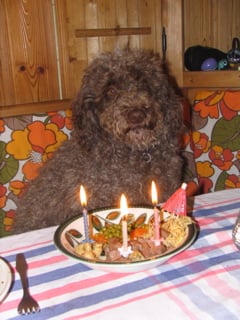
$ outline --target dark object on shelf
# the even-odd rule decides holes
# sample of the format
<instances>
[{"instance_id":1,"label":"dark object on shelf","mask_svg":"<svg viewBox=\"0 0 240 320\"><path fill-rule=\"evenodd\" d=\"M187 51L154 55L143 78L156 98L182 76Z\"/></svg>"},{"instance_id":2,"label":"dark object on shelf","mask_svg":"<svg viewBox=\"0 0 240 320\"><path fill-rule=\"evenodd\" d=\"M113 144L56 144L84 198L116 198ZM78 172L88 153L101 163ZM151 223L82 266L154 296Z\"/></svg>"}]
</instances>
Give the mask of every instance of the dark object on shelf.
<instances>
[{"instance_id":1,"label":"dark object on shelf","mask_svg":"<svg viewBox=\"0 0 240 320\"><path fill-rule=\"evenodd\" d=\"M218 63L218 70L225 70L229 68L228 60L226 59L221 59Z\"/></svg>"},{"instance_id":2,"label":"dark object on shelf","mask_svg":"<svg viewBox=\"0 0 240 320\"><path fill-rule=\"evenodd\" d=\"M228 52L227 57L228 62L231 69L238 69L238 68L240 65L240 42L238 38L233 38L232 43L232 49Z\"/></svg>"},{"instance_id":3,"label":"dark object on shelf","mask_svg":"<svg viewBox=\"0 0 240 320\"><path fill-rule=\"evenodd\" d=\"M201 66L204 61L209 58L213 58L218 62L223 59L227 59L227 54L217 49L213 48L198 45L190 47L185 51L184 58L184 63L186 68L190 71L201 71Z\"/></svg>"}]
</instances>

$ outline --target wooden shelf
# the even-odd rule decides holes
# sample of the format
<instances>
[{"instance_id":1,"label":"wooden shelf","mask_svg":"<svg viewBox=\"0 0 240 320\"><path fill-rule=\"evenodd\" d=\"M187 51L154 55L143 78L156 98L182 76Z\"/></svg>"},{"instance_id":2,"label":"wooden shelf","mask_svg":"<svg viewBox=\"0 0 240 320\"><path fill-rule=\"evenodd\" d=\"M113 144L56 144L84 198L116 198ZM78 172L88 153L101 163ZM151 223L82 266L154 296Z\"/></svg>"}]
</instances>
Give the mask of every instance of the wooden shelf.
<instances>
[{"instance_id":1,"label":"wooden shelf","mask_svg":"<svg viewBox=\"0 0 240 320\"><path fill-rule=\"evenodd\" d=\"M44 112L63 110L69 109L71 106L71 101L73 100L67 99L63 99L65 100L48 101L44 102L32 103L24 104L20 104L4 106L0 106L0 117L6 117L20 115L32 114Z\"/></svg>"},{"instance_id":2,"label":"wooden shelf","mask_svg":"<svg viewBox=\"0 0 240 320\"><path fill-rule=\"evenodd\" d=\"M230 71L215 71L195 72L187 71L183 72L183 86L186 88L217 88L215 87L224 88L240 88L240 71L232 71L228 70Z\"/></svg>"}]
</instances>

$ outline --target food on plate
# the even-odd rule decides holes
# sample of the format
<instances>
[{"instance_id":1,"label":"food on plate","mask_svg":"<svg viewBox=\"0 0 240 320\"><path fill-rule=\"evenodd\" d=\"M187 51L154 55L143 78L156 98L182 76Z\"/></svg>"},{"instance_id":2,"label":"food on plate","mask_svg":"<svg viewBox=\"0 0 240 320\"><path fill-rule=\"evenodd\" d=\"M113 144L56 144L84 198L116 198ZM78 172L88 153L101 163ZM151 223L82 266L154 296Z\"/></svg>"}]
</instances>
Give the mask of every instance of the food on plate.
<instances>
[{"instance_id":1,"label":"food on plate","mask_svg":"<svg viewBox=\"0 0 240 320\"><path fill-rule=\"evenodd\" d=\"M75 246L75 253L84 259L105 262L126 262L141 261L155 258L172 251L179 247L185 240L188 234L188 225L193 223L192 219L187 216L179 216L168 212L164 212L164 219L162 218L160 222L160 234L161 240L159 245L155 244L154 237L154 218L152 215L147 222L144 214L136 219L132 213L127 216L127 227L128 235L127 244L130 249L129 254L125 256L122 253L121 248L123 247L122 230L122 219L118 223L108 222L105 218L105 224L101 225L99 220L97 230L92 237L92 242L83 242Z\"/></svg>"}]
</instances>

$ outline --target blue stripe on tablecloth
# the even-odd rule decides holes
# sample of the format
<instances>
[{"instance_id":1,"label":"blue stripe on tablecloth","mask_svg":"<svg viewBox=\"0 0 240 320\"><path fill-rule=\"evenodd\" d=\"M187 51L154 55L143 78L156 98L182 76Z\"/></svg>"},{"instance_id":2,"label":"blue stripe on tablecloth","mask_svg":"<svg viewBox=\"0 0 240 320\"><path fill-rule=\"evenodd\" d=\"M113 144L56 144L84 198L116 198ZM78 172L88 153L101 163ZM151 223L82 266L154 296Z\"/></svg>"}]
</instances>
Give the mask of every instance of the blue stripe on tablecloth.
<instances>
[{"instance_id":1,"label":"blue stripe on tablecloth","mask_svg":"<svg viewBox=\"0 0 240 320\"><path fill-rule=\"evenodd\" d=\"M206 293L201 290L200 288L193 284L190 286L185 286L181 288L181 292L184 292L185 295L187 295L193 304L197 305L198 309L209 312L208 313L208 315L214 313L214 318L212 319L221 320L225 320L229 319L234 320L238 320L239 318L231 312L231 310L226 308L225 305L215 301ZM193 293L194 290L194 295Z\"/></svg>"},{"instance_id":2,"label":"blue stripe on tablecloth","mask_svg":"<svg viewBox=\"0 0 240 320\"><path fill-rule=\"evenodd\" d=\"M73 275L78 275L82 272L92 270L80 263L79 262L77 265L68 267L58 268L58 270L57 275L55 270L35 276L31 276L29 280L31 286L35 286L40 285L43 283L49 282L64 278L65 277ZM16 280L15 283L14 287L12 291L18 290L21 288L21 284L20 280Z\"/></svg>"},{"instance_id":3,"label":"blue stripe on tablecloth","mask_svg":"<svg viewBox=\"0 0 240 320\"><path fill-rule=\"evenodd\" d=\"M198 217L205 216L203 217L209 216L216 213L233 210L234 209L239 209L240 211L240 201L237 201L237 202L225 205L224 205L216 206L219 204L215 203L216 207L211 207L207 206L203 208L194 210L193 215L194 217Z\"/></svg>"},{"instance_id":4,"label":"blue stripe on tablecloth","mask_svg":"<svg viewBox=\"0 0 240 320\"><path fill-rule=\"evenodd\" d=\"M235 261L239 259L239 253L238 251L221 256L207 258L200 261L193 262L179 268L163 272L161 270L161 265L159 268L159 273L139 280L95 293L80 297L71 299L66 303L62 302L57 305L45 308L38 314L28 316L28 319L42 319L40 320L48 319L52 316L60 316L65 312L75 309L79 309L97 304L109 299L119 298L136 291L140 291L154 286L158 286L163 283L167 282L179 284L188 281L186 277L208 270L208 268L212 268L220 263L226 263L229 265L236 265ZM192 300L193 303L200 309L207 305L209 298L202 293L200 297ZM222 305L220 308L218 304L218 308L222 309L222 314L224 314L226 319L236 320L236 319L232 313ZM181 291L189 286L194 286L195 290L198 287L194 285L194 278L192 283L183 284ZM48 275L45 273L44 281L48 282ZM238 273L236 273L236 281L238 281ZM51 281L49 278L49 286L51 286ZM13 317L12 320L19 318ZM231 273L233 277L235 273ZM69 276L66 273L65 276Z\"/></svg>"},{"instance_id":5,"label":"blue stripe on tablecloth","mask_svg":"<svg viewBox=\"0 0 240 320\"><path fill-rule=\"evenodd\" d=\"M55 245L52 242L50 245L46 245L38 248L32 248L24 250L23 251L26 258L34 257L42 255L52 251L55 251L56 249ZM16 254L7 254L9 255L4 255L4 258L8 260L9 262L13 262L15 263L16 258Z\"/></svg>"},{"instance_id":6,"label":"blue stripe on tablecloth","mask_svg":"<svg viewBox=\"0 0 240 320\"><path fill-rule=\"evenodd\" d=\"M211 228L205 229L200 228L198 235L198 239L200 239L206 237L208 235L209 235L222 231L232 230L233 228L233 224L226 226L220 226L215 228Z\"/></svg>"}]
</instances>

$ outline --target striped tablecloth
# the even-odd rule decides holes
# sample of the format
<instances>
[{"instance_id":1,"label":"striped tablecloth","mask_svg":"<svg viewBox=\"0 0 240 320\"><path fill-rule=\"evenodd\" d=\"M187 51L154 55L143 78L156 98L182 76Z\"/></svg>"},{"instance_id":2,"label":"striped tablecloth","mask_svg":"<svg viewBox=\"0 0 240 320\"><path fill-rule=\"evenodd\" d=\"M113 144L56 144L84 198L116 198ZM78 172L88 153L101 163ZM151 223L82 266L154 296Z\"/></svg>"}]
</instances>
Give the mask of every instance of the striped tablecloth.
<instances>
[{"instance_id":1,"label":"striped tablecloth","mask_svg":"<svg viewBox=\"0 0 240 320\"><path fill-rule=\"evenodd\" d=\"M160 319L169 320L173 319L226 320L240 319L240 252L232 242L232 229L240 208L240 188L235 190L223 191L199 196L195 198L193 215L199 223L200 233L194 244L185 251L172 258L165 264L150 270L133 274L122 274L106 273L89 269L76 261L65 256L54 247L53 238L55 227L0 239L0 255L6 259L15 271L15 258L17 253L24 252L29 265L28 273L31 293L39 303L41 308L41 312L31 315L27 315L25 319L72 320L78 319L107 320L130 320ZM13 286L9 294L0 306L0 319L19 319L24 316L19 316L17 312L17 306L22 295L22 291L19 277L16 272Z\"/></svg>"}]
</instances>

